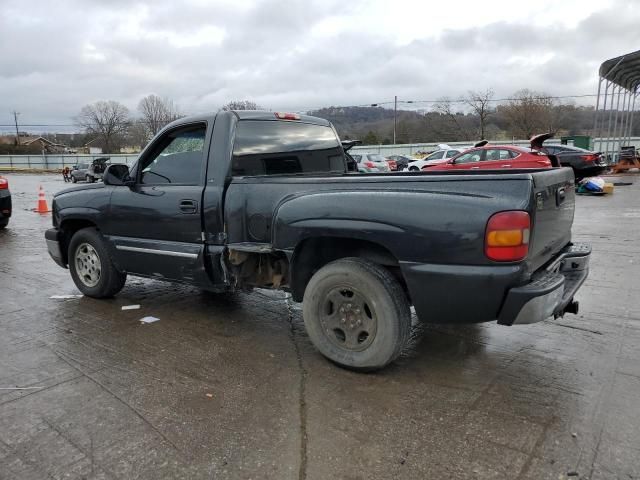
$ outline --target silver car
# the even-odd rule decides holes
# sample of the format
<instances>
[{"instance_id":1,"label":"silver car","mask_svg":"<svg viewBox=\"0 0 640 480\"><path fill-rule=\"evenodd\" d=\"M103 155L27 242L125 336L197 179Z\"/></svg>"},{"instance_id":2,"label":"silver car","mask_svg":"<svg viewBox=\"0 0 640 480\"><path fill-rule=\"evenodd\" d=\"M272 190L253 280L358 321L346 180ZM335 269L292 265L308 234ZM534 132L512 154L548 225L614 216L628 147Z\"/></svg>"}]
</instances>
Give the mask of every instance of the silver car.
<instances>
[{"instance_id":1,"label":"silver car","mask_svg":"<svg viewBox=\"0 0 640 480\"><path fill-rule=\"evenodd\" d=\"M359 152L350 152L351 155L358 164L358 171L361 173L368 173L389 172L390 170L389 166L385 158L381 155L377 153Z\"/></svg>"}]
</instances>

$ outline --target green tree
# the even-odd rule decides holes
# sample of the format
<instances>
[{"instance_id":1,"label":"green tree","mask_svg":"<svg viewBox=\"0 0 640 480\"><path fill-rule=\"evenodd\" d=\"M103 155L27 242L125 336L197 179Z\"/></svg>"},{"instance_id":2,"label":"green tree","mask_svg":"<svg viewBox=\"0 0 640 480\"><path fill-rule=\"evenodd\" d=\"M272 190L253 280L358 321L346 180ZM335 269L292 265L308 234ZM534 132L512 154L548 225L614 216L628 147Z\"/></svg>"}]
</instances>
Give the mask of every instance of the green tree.
<instances>
[{"instance_id":1,"label":"green tree","mask_svg":"<svg viewBox=\"0 0 640 480\"><path fill-rule=\"evenodd\" d=\"M378 136L371 130L369 130L367 134L364 136L362 140L364 145L375 145L380 143Z\"/></svg>"}]
</instances>

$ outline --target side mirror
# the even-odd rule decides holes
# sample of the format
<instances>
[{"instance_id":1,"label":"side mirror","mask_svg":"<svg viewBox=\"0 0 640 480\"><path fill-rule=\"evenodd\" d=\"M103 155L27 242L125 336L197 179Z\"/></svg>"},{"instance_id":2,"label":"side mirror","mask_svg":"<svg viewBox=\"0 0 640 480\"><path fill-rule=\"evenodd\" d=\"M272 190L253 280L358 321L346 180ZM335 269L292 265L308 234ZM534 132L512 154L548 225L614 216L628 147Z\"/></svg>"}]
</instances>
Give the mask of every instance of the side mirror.
<instances>
[{"instance_id":1,"label":"side mirror","mask_svg":"<svg viewBox=\"0 0 640 480\"><path fill-rule=\"evenodd\" d=\"M130 178L129 169L128 165L122 164L114 164L108 166L104 173L103 178L103 183L106 185L122 186L123 185L132 186L134 181Z\"/></svg>"}]
</instances>

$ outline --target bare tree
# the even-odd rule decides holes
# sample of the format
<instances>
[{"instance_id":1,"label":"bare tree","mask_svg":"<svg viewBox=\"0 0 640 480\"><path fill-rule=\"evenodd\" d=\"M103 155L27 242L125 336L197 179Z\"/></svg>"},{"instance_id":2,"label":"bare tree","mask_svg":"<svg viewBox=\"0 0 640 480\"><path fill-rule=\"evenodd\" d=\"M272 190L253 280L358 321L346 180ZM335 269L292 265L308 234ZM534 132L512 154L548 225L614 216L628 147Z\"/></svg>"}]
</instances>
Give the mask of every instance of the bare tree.
<instances>
[{"instance_id":1,"label":"bare tree","mask_svg":"<svg viewBox=\"0 0 640 480\"><path fill-rule=\"evenodd\" d=\"M469 91L467 95L463 100L472 110L478 118L479 122L479 135L480 139L486 139L486 125L487 119L492 112L490 108L490 103L494 96L494 92L490 87L483 92Z\"/></svg>"},{"instance_id":2,"label":"bare tree","mask_svg":"<svg viewBox=\"0 0 640 480\"><path fill-rule=\"evenodd\" d=\"M173 101L167 98L162 98L154 94L142 98L138 105L138 110L142 116L141 120L148 132L149 137L155 136L164 126L181 117L178 107Z\"/></svg>"},{"instance_id":3,"label":"bare tree","mask_svg":"<svg viewBox=\"0 0 640 480\"><path fill-rule=\"evenodd\" d=\"M451 99L447 97L441 97L434 105L435 110L447 120L446 127L450 136L456 139L471 140L473 136L467 127L463 113L454 112Z\"/></svg>"},{"instance_id":4,"label":"bare tree","mask_svg":"<svg viewBox=\"0 0 640 480\"><path fill-rule=\"evenodd\" d=\"M222 111L239 110L258 110L263 109L259 105L252 101L246 100L236 100L228 103L222 107Z\"/></svg>"},{"instance_id":5,"label":"bare tree","mask_svg":"<svg viewBox=\"0 0 640 480\"><path fill-rule=\"evenodd\" d=\"M513 94L512 99L505 105L500 107L501 112L503 113L508 122L509 128L514 136L521 138L531 138L534 134L543 133L549 131L555 131L555 117L553 100L549 96L545 94L524 89Z\"/></svg>"},{"instance_id":6,"label":"bare tree","mask_svg":"<svg viewBox=\"0 0 640 480\"><path fill-rule=\"evenodd\" d=\"M118 142L125 134L130 123L129 112L127 107L113 100L107 101L100 101L84 106L76 118L76 123L83 128L88 135L99 140L102 144L106 153L113 153Z\"/></svg>"}]
</instances>

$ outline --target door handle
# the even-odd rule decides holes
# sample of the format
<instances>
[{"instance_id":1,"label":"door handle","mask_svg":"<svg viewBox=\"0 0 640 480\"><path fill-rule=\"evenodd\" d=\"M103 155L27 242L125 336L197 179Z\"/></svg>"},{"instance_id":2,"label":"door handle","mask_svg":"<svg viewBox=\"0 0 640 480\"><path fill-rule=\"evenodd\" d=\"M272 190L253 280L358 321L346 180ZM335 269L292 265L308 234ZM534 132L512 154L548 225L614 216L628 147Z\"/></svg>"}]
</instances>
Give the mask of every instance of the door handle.
<instances>
[{"instance_id":1,"label":"door handle","mask_svg":"<svg viewBox=\"0 0 640 480\"><path fill-rule=\"evenodd\" d=\"M510 164L506 164L501 166L503 167L501 168L508 168L512 166Z\"/></svg>"},{"instance_id":2,"label":"door handle","mask_svg":"<svg viewBox=\"0 0 640 480\"><path fill-rule=\"evenodd\" d=\"M196 213L198 209L198 205L196 201L192 200L185 199L180 201L179 208L182 213L188 213L186 214Z\"/></svg>"},{"instance_id":3,"label":"door handle","mask_svg":"<svg viewBox=\"0 0 640 480\"><path fill-rule=\"evenodd\" d=\"M471 167L471 169L480 169L480 167L478 166L473 166L475 167Z\"/></svg>"}]
</instances>

